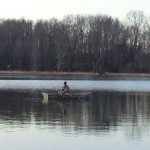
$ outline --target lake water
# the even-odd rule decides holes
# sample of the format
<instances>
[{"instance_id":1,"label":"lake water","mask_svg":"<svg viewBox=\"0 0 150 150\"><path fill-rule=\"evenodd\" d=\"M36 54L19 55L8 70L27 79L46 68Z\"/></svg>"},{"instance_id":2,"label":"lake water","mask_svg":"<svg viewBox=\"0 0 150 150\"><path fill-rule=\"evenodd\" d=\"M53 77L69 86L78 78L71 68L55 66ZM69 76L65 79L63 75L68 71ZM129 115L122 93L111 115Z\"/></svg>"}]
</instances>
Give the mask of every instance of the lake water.
<instances>
[{"instance_id":1,"label":"lake water","mask_svg":"<svg viewBox=\"0 0 150 150\"><path fill-rule=\"evenodd\" d=\"M70 85L72 91L84 92L85 91L92 91L91 99L87 101L83 100L77 101L63 102L53 101L46 104L42 104L42 97L41 93L44 91L51 92L58 91L64 82L63 80L0 80L0 145L2 150L47 150L51 149L54 150L101 150L99 149L106 150L150 150L149 140L150 142L150 80L145 79L143 80L76 80L68 80L68 84Z\"/></svg>"}]
</instances>

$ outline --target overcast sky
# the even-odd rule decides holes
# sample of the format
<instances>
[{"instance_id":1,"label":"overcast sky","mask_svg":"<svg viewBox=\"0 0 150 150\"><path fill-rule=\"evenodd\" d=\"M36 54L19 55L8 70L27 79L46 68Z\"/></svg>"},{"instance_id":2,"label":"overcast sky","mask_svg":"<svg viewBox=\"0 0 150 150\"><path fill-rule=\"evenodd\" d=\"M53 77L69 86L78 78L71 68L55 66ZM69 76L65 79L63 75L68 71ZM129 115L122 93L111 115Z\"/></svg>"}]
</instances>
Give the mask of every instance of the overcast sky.
<instances>
[{"instance_id":1,"label":"overcast sky","mask_svg":"<svg viewBox=\"0 0 150 150\"><path fill-rule=\"evenodd\" d=\"M26 19L30 19L35 21L38 19L50 19L54 17L60 19L62 19L65 15L74 14L92 15L99 14L104 14L109 15L113 17L118 17L119 19L123 19L125 18L127 13L131 10L140 10L144 12L146 16L150 16L150 0L0 0L0 18L6 19L10 18L14 18L19 19L24 17Z\"/></svg>"}]
</instances>

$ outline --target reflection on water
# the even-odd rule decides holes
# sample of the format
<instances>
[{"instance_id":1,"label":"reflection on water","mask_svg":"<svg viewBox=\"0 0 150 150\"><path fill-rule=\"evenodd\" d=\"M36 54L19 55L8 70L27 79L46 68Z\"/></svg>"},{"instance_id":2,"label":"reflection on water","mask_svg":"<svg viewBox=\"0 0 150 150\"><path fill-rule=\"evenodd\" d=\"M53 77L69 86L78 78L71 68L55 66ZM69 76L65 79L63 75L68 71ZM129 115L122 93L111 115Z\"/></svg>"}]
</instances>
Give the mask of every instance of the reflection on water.
<instances>
[{"instance_id":1,"label":"reflection on water","mask_svg":"<svg viewBox=\"0 0 150 150\"><path fill-rule=\"evenodd\" d=\"M121 128L124 130L126 136L130 138L143 138L141 137L146 135L144 133L149 134L150 129L149 131L150 124L149 126L150 112L150 95L145 93L141 94L125 93L98 93L97 98L93 101L93 105L94 109L93 110L92 115L94 118L93 123L97 126L98 123L101 128L101 126L105 128L108 127L107 130Z\"/></svg>"},{"instance_id":2,"label":"reflection on water","mask_svg":"<svg viewBox=\"0 0 150 150\"><path fill-rule=\"evenodd\" d=\"M98 91L118 91L125 92L123 91L130 92L150 92L150 80L139 80L141 81L133 80L92 80L68 80L68 83L71 88L71 90L84 90L93 91L97 90ZM59 88L62 87L64 81L62 80L0 80L0 90L16 90L20 89L29 90L39 90L43 89L44 91L47 90L53 90L57 91L61 89Z\"/></svg>"},{"instance_id":3,"label":"reflection on water","mask_svg":"<svg viewBox=\"0 0 150 150\"><path fill-rule=\"evenodd\" d=\"M53 101L47 104L42 104L42 97L40 91L22 91L13 90L11 91L0 91L0 132L1 134L0 139L3 149L10 149L12 145L5 145L7 140L12 140L14 143L17 139L22 143L26 142L25 141L26 134L30 137L36 136L33 138L34 143L30 143L30 149L48 149L52 144L54 149L60 149L59 144L53 139L59 139L60 143L65 143L66 137L70 147L73 149L83 149L83 145L86 141L87 145L86 149L91 149L91 144L95 147L93 148L99 150L99 147L110 150L114 148L119 150L120 149L142 149L136 145L138 144L145 143L144 148L147 149L148 147L148 142L144 139L149 139L150 131L150 94L145 92L139 93L127 92L123 92L93 91L92 98L88 101L80 100L82 101L66 101L62 102L58 101ZM8 139L12 135L17 135L15 139ZM73 141L78 141L78 146L74 145ZM116 145L113 144L118 140L122 141ZM65 145L61 147L61 150L67 149ZM49 138L49 142L45 142L45 137ZM15 146L17 148L21 146L17 142ZM132 141L136 142L130 147ZM35 143L38 143L38 147L35 146ZM43 148L43 143L45 145ZM43 136L43 140L41 139ZM108 142L109 139L109 146Z\"/></svg>"}]
</instances>

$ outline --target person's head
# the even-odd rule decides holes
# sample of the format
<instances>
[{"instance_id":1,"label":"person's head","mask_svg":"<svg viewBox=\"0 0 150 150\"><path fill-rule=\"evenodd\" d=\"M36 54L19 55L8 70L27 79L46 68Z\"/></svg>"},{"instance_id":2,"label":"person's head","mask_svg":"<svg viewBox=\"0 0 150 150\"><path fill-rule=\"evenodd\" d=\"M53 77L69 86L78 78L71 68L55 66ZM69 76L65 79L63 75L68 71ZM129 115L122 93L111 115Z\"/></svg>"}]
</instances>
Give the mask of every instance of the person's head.
<instances>
[{"instance_id":1,"label":"person's head","mask_svg":"<svg viewBox=\"0 0 150 150\"><path fill-rule=\"evenodd\" d=\"M64 85L67 85L67 82L65 80Z\"/></svg>"}]
</instances>

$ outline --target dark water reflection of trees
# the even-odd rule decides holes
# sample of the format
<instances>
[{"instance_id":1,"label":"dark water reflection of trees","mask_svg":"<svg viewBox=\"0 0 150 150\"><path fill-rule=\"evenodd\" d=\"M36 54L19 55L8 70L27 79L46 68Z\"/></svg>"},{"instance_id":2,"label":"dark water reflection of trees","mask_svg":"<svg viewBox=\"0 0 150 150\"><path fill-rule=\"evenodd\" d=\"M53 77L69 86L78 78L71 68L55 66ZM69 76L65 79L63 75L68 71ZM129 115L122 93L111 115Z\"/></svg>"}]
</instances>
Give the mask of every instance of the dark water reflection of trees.
<instances>
[{"instance_id":1,"label":"dark water reflection of trees","mask_svg":"<svg viewBox=\"0 0 150 150\"><path fill-rule=\"evenodd\" d=\"M86 101L68 102L51 102L47 104L42 104L42 98L39 92L35 91L30 92L28 91L24 92L8 91L0 91L0 119L4 124L8 123L13 125L16 124L23 127L27 125L34 124L38 126L50 126L54 128L58 126L62 127L64 129L77 131L84 130L89 132L106 131L110 131L112 127L115 129L122 127L126 130L128 135L129 133L131 137L135 135L140 136L142 131L143 132L149 131L150 113L150 95L147 93L131 93L109 92L93 92L92 97L90 101Z\"/></svg>"},{"instance_id":2,"label":"dark water reflection of trees","mask_svg":"<svg viewBox=\"0 0 150 150\"><path fill-rule=\"evenodd\" d=\"M98 93L93 101L93 107L95 107L95 110L93 110L94 115L96 118L94 119L100 123L102 118L104 118L104 120L102 122L103 124L105 119L111 123L113 122L117 122L117 119L123 115L124 115L127 117L135 118L139 116L140 115L149 116L150 112L149 108L150 106L150 101L149 103L150 97L150 95L142 93L139 94L135 93L115 93L105 92L101 93Z\"/></svg>"}]
</instances>

